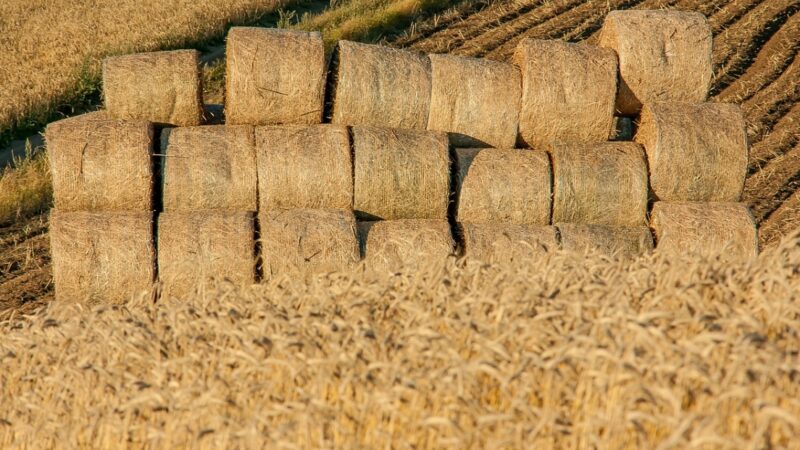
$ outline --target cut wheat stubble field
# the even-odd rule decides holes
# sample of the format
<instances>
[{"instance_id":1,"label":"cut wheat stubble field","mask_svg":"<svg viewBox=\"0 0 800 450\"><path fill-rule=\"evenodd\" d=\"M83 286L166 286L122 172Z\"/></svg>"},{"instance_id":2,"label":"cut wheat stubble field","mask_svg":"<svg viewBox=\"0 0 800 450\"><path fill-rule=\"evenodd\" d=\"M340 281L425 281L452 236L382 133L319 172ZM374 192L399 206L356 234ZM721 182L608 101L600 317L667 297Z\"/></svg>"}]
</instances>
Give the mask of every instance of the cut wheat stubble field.
<instances>
[{"instance_id":1,"label":"cut wheat stubble field","mask_svg":"<svg viewBox=\"0 0 800 450\"><path fill-rule=\"evenodd\" d=\"M765 248L776 243L800 224L800 88L800 0L761 1L757 0L557 0L553 1L521 0L510 2L465 2L444 14L412 24L405 33L388 44L427 52L477 56L509 61L518 40L525 37L595 42L604 17L609 10L630 8L641 9L665 8L699 11L707 15L714 33L714 72L711 101L741 103L746 119L751 146L750 165L743 199L751 207L760 228L760 246ZM19 307L47 302L50 298L47 242L3 237L9 249L0 256L0 305ZM30 227L25 222L0 231L0 236L15 236L16 230ZM33 295L19 291L20 279L26 279ZM21 269L31 264L42 268L32 272ZM29 223L43 223L45 219L37 216ZM23 261L17 255L27 255Z\"/></svg>"}]
</instances>

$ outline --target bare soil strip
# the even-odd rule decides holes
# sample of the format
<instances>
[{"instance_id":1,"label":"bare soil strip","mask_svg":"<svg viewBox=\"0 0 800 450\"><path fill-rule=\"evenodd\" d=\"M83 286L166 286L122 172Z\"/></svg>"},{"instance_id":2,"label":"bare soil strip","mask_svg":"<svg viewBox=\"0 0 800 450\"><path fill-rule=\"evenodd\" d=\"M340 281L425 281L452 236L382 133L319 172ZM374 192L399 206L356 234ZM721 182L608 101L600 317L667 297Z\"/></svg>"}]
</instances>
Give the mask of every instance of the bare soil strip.
<instances>
[{"instance_id":1,"label":"bare soil strip","mask_svg":"<svg viewBox=\"0 0 800 450\"><path fill-rule=\"evenodd\" d=\"M764 169L749 178L746 184L743 199L750 204L754 216L759 223L777 208L800 187L800 143L798 143L791 150L776 158Z\"/></svg>"}]
</instances>

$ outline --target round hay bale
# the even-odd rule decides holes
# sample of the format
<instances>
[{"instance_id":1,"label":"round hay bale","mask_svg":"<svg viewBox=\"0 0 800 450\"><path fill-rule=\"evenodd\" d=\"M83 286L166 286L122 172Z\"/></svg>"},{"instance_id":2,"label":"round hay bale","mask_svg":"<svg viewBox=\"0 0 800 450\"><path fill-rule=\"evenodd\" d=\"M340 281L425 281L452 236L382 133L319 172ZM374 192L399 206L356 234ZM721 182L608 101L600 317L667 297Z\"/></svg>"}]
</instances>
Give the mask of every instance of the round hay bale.
<instances>
[{"instance_id":1,"label":"round hay bale","mask_svg":"<svg viewBox=\"0 0 800 450\"><path fill-rule=\"evenodd\" d=\"M493 223L497 222L517 224L546 225L550 223L551 205L551 170L549 157L546 152L534 150L498 149L456 149L457 161L456 193L457 201L456 220L460 222L481 223Z\"/></svg>"},{"instance_id":2,"label":"round hay bale","mask_svg":"<svg viewBox=\"0 0 800 450\"><path fill-rule=\"evenodd\" d=\"M455 245L452 237L449 223L444 220L420 220L411 219L387 221L363 222L358 223L359 236L367 270L378 273L395 272L402 270L413 270L431 267L444 264L449 257L453 255Z\"/></svg>"},{"instance_id":3,"label":"round hay bale","mask_svg":"<svg viewBox=\"0 0 800 450\"><path fill-rule=\"evenodd\" d=\"M158 222L158 266L163 295L167 297L184 297L191 294L195 288L204 286L214 280L224 280L239 284L251 284L255 282L255 233L253 212L217 212L199 211L197 212L166 212L159 215Z\"/></svg>"},{"instance_id":4,"label":"round hay bale","mask_svg":"<svg viewBox=\"0 0 800 450\"><path fill-rule=\"evenodd\" d=\"M320 33L278 29L247 27L232 27L228 33L226 51L226 70L225 115L228 124L274 125L279 124L316 124L322 121L324 105L324 92L327 69L323 41Z\"/></svg>"},{"instance_id":5,"label":"round hay bale","mask_svg":"<svg viewBox=\"0 0 800 450\"><path fill-rule=\"evenodd\" d=\"M521 93L521 77L519 69L511 64L483 59L461 57L448 55L432 54L430 58L432 75L432 87L430 109L427 125L427 129L448 132L451 144L458 147L514 147L518 131L520 97Z\"/></svg>"},{"instance_id":6,"label":"round hay bale","mask_svg":"<svg viewBox=\"0 0 800 450\"><path fill-rule=\"evenodd\" d=\"M64 211L152 211L153 175L152 164L154 129L149 122L110 119L104 110L62 120L47 125L45 133L53 186L55 208Z\"/></svg>"},{"instance_id":7,"label":"round hay bale","mask_svg":"<svg viewBox=\"0 0 800 450\"><path fill-rule=\"evenodd\" d=\"M622 11L611 11L606 17L599 36L599 45L616 51L619 61L620 84L616 102L616 110L623 115L637 115L643 104L678 101L696 103L706 101L712 74L712 31L706 19L701 13L685 11L643 10L626 10Z\"/></svg>"},{"instance_id":8,"label":"round hay bale","mask_svg":"<svg viewBox=\"0 0 800 450\"><path fill-rule=\"evenodd\" d=\"M297 209L293 210L264 212L259 215L263 274L264 281L279 275L307 275L350 270L360 261L360 253L356 229L356 222L352 211L313 209Z\"/></svg>"},{"instance_id":9,"label":"round hay bale","mask_svg":"<svg viewBox=\"0 0 800 450\"><path fill-rule=\"evenodd\" d=\"M653 248L653 238L650 230L647 226L626 227L557 223L556 227L559 232L561 247L566 251L582 253L588 252L613 257L627 259L650 253Z\"/></svg>"},{"instance_id":10,"label":"round hay bale","mask_svg":"<svg viewBox=\"0 0 800 450\"><path fill-rule=\"evenodd\" d=\"M216 125L212 126L185 127L164 130L161 137L163 181L163 207L165 211L199 211L208 210L255 211L257 207L257 182L253 127L244 125Z\"/></svg>"},{"instance_id":11,"label":"round hay bale","mask_svg":"<svg viewBox=\"0 0 800 450\"><path fill-rule=\"evenodd\" d=\"M150 121L161 125L184 126L200 125L203 117L203 107L199 53L195 50L178 50L127 55L106 58L103 63L103 92L105 106L112 118L121 119Z\"/></svg>"},{"instance_id":12,"label":"round hay bale","mask_svg":"<svg viewBox=\"0 0 800 450\"><path fill-rule=\"evenodd\" d=\"M646 224L648 185L647 168L641 146L628 142L606 142L593 144L556 145L552 151L554 185L553 222L559 222L619 226L641 226Z\"/></svg>"},{"instance_id":13,"label":"round hay bale","mask_svg":"<svg viewBox=\"0 0 800 450\"><path fill-rule=\"evenodd\" d=\"M425 130L429 113L431 89L431 75L430 62L426 56L407 51L375 45L364 44L341 40L334 51L331 82L332 122L344 125L369 125L394 128L416 129Z\"/></svg>"},{"instance_id":14,"label":"round hay bale","mask_svg":"<svg viewBox=\"0 0 800 450\"><path fill-rule=\"evenodd\" d=\"M353 127L354 167L354 208L358 217L364 219L446 219L450 192L450 164L448 139L445 133L438 132L366 127Z\"/></svg>"},{"instance_id":15,"label":"round hay bale","mask_svg":"<svg viewBox=\"0 0 800 450\"><path fill-rule=\"evenodd\" d=\"M352 160L349 133L347 127L336 125L313 125L311 126L266 126L256 128L256 150L257 154L260 212L275 209L310 208L344 209L353 210L353 183Z\"/></svg>"},{"instance_id":16,"label":"round hay bale","mask_svg":"<svg viewBox=\"0 0 800 450\"><path fill-rule=\"evenodd\" d=\"M56 301L91 305L104 304L121 304L152 288L155 274L155 255L153 239L153 216L151 212L68 212L53 210L50 214L49 229Z\"/></svg>"},{"instance_id":17,"label":"round hay bale","mask_svg":"<svg viewBox=\"0 0 800 450\"><path fill-rule=\"evenodd\" d=\"M655 233L658 252L680 256L685 255L704 257L714 257L718 256L731 261L739 261L754 258L758 253L758 236L755 222L747 206L742 203L671 202L660 201L654 204L651 216L651 227Z\"/></svg>"},{"instance_id":18,"label":"round hay bale","mask_svg":"<svg viewBox=\"0 0 800 450\"><path fill-rule=\"evenodd\" d=\"M539 258L548 252L557 249L558 245L555 227L538 225L525 225L501 223L494 224L486 223L477 224L471 223L460 223L459 227L464 241L464 257L470 260L506 265Z\"/></svg>"},{"instance_id":19,"label":"round hay bale","mask_svg":"<svg viewBox=\"0 0 800 450\"><path fill-rule=\"evenodd\" d=\"M690 104L686 103L658 103L646 105L643 109L635 139L645 147L650 173L650 183L653 196L656 200L679 201L733 202L741 198L747 171L748 157L748 142L743 115L738 105L719 103Z\"/></svg>"},{"instance_id":20,"label":"round hay bale","mask_svg":"<svg viewBox=\"0 0 800 450\"><path fill-rule=\"evenodd\" d=\"M520 68L522 76L522 90L519 125L519 141L533 148L545 148L553 143L568 142L587 142L606 141L612 134L614 106L617 86L617 62L613 51L584 44L575 44L559 41L523 39L518 45L513 56L514 63Z\"/></svg>"}]
</instances>

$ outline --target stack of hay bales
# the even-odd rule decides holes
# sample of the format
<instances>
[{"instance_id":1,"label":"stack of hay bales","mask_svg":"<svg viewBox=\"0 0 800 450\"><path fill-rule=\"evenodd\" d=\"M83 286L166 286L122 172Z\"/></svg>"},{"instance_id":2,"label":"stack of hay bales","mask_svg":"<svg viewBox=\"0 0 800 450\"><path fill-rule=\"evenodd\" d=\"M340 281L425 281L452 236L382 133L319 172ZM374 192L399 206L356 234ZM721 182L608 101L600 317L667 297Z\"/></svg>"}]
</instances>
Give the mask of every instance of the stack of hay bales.
<instances>
[{"instance_id":1,"label":"stack of hay bales","mask_svg":"<svg viewBox=\"0 0 800 450\"><path fill-rule=\"evenodd\" d=\"M615 11L608 14L600 34L600 45L615 50L619 59L620 84L615 107L620 115L638 117L638 129L633 139L645 149L650 175L650 197L654 203L650 225L655 234L659 251L680 254L710 255L725 249L725 256L734 259L752 258L757 252L757 235L754 221L746 206L739 204L745 180L748 155L748 145L742 113L737 105L706 102L712 73L712 37L709 25L701 14L692 12L664 11Z\"/></svg>"},{"instance_id":2,"label":"stack of hay bales","mask_svg":"<svg viewBox=\"0 0 800 450\"><path fill-rule=\"evenodd\" d=\"M607 16L598 46L531 39L521 40L510 63L446 55L429 55L346 41L337 44L329 67L320 33L233 27L228 36L224 114L204 114L197 51L159 52L108 58L103 67L105 110L53 123L46 129L56 195L51 232L57 299L118 302L161 279L164 294L180 297L214 279L238 284L347 269L364 260L368 269L384 273L443 262L459 250L469 259L509 264L540 257L555 248L631 257L652 251L654 245L666 252L708 254L726 248L729 258L749 258L757 252L754 221L740 200L747 163L747 142L741 113L735 105L705 103L711 71L709 27L702 15L661 11L615 11Z\"/></svg>"}]
</instances>

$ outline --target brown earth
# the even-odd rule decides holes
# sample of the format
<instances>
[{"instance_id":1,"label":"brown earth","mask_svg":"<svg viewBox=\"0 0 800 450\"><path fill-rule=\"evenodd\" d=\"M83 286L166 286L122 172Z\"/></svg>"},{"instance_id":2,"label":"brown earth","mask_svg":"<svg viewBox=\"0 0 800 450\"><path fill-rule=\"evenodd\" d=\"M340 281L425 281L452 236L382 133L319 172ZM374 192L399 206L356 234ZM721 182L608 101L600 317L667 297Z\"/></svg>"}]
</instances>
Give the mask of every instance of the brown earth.
<instances>
[{"instance_id":1,"label":"brown earth","mask_svg":"<svg viewBox=\"0 0 800 450\"><path fill-rule=\"evenodd\" d=\"M759 225L761 248L770 246L800 226L800 61L797 56L800 45L800 0L520 0L495 2L470 2L427 21L414 24L407 33L394 41L392 45L433 53L450 53L507 61L520 38L529 37L594 42L606 13L614 9L648 9L663 8L700 11L708 17L714 33L714 79L712 85L712 101L736 102L742 105L748 124L748 134L751 144L751 162L744 195ZM46 216L39 216L0 230L0 310L28 311L50 301L52 294Z\"/></svg>"}]
</instances>

